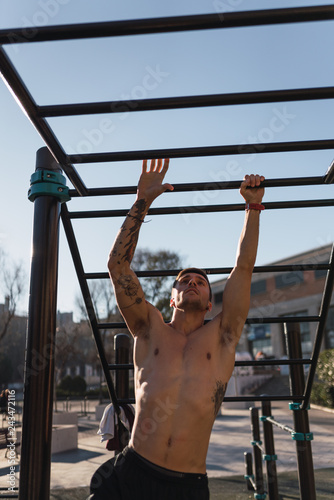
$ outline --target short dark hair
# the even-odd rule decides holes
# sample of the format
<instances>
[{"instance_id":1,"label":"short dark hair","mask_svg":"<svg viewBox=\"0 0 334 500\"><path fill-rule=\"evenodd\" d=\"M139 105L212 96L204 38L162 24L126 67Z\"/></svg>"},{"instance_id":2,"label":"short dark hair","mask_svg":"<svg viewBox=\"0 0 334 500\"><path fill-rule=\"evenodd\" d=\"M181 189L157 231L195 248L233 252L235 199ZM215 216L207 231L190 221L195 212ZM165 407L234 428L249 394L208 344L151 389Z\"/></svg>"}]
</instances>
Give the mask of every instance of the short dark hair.
<instances>
[{"instance_id":1,"label":"short dark hair","mask_svg":"<svg viewBox=\"0 0 334 500\"><path fill-rule=\"evenodd\" d=\"M191 273L198 274L205 278L208 284L209 288L210 295L209 298L210 302L212 299L212 292L210 283L207 275L205 271L201 269L193 267L189 267L191 268L186 268L180 271L177 276L173 284L173 288L175 288L178 281L183 275Z\"/></svg>"}]
</instances>

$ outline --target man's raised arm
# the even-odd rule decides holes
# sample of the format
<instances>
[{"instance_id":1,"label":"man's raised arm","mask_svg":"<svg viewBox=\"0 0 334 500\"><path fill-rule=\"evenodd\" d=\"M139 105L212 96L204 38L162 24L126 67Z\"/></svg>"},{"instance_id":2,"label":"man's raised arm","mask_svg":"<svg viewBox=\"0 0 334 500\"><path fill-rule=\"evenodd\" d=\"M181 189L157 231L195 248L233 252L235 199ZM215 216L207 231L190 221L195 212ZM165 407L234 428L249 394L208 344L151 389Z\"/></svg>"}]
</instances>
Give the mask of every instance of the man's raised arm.
<instances>
[{"instance_id":1,"label":"man's raised arm","mask_svg":"<svg viewBox=\"0 0 334 500\"><path fill-rule=\"evenodd\" d=\"M240 238L237 254L236 263L227 281L223 294L223 306L221 316L221 321L222 335L224 335L224 330L237 343L239 339L248 314L250 302L250 291L252 274L255 263L257 251L259 234L259 221L261 209L265 208L261 204L264 193L264 188L260 187L260 183L264 181L264 177L257 175L246 175L240 187L240 192L246 202L246 209L244 225ZM253 189L246 189L249 187Z\"/></svg>"},{"instance_id":2,"label":"man's raised arm","mask_svg":"<svg viewBox=\"0 0 334 500\"><path fill-rule=\"evenodd\" d=\"M130 267L138 240L139 232L141 225L153 200L168 189L173 190L173 186L169 184L162 184L165 175L168 169L169 164L169 160L165 159L163 164L162 158L158 160L151 160L149 170L147 167L147 160L143 161L142 171L137 188L137 197L135 202L128 213L122 226L116 238L109 255L108 264L109 273L114 287L117 303L122 314L132 334L136 335L143 324L147 324L148 320L148 306L145 300L144 294L138 279L136 275Z\"/></svg>"}]
</instances>

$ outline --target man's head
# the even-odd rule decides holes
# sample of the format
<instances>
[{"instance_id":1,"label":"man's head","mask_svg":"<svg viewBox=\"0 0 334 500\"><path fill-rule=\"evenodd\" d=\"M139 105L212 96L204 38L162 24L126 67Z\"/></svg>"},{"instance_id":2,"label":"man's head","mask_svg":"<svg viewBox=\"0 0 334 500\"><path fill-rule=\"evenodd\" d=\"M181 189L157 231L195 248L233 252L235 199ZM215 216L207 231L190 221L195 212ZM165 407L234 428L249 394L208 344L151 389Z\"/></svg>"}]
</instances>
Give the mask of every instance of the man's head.
<instances>
[{"instance_id":1,"label":"man's head","mask_svg":"<svg viewBox=\"0 0 334 500\"><path fill-rule=\"evenodd\" d=\"M192 267L181 270L174 281L172 293L171 304L172 308L176 306L176 295L181 295L182 303L186 298L186 302L193 304L196 308L196 303L198 303L198 307L203 307L205 302L205 310L211 310L211 305L212 293L210 284L206 273L201 269ZM198 295L198 300L194 297L185 297L188 292L193 289L194 289L193 295Z\"/></svg>"}]
</instances>

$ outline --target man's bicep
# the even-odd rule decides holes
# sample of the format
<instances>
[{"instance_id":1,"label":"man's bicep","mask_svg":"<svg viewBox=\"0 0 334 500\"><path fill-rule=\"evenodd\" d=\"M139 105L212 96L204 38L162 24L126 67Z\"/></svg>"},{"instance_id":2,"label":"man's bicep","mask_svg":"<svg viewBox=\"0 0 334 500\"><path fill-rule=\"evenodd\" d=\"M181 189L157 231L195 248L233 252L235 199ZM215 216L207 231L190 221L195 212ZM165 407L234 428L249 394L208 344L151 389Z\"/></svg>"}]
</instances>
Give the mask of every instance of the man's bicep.
<instances>
[{"instance_id":1,"label":"man's bicep","mask_svg":"<svg viewBox=\"0 0 334 500\"><path fill-rule=\"evenodd\" d=\"M223 293L222 316L222 322L223 326L231 331L239 338L242 332L243 327L247 318L250 304L250 291L252 274L248 271L235 267L229 277Z\"/></svg>"},{"instance_id":2,"label":"man's bicep","mask_svg":"<svg viewBox=\"0 0 334 500\"><path fill-rule=\"evenodd\" d=\"M138 326L148 321L148 309L143 290L136 274L130 268L118 273L110 273L111 279L113 283L115 293L118 307L128 326L132 334L136 334Z\"/></svg>"}]
</instances>

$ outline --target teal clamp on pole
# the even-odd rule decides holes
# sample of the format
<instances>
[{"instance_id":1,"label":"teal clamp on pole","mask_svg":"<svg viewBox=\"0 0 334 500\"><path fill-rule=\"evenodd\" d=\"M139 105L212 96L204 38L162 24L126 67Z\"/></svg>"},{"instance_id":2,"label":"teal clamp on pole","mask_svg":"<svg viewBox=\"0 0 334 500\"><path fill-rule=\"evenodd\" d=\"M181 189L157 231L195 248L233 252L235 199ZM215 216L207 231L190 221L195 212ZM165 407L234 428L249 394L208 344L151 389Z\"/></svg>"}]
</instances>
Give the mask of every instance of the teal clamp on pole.
<instances>
[{"instance_id":1,"label":"teal clamp on pole","mask_svg":"<svg viewBox=\"0 0 334 500\"><path fill-rule=\"evenodd\" d=\"M289 409L295 411L301 410L301 403L297 402L297 403L290 402L289 405ZM310 405L308 405L306 409L305 407L305 410L309 410L310 409Z\"/></svg>"},{"instance_id":2,"label":"teal clamp on pole","mask_svg":"<svg viewBox=\"0 0 334 500\"><path fill-rule=\"evenodd\" d=\"M254 499L259 500L265 500L267 495L266 493L261 494L257 493L254 493Z\"/></svg>"},{"instance_id":3,"label":"teal clamp on pole","mask_svg":"<svg viewBox=\"0 0 334 500\"><path fill-rule=\"evenodd\" d=\"M312 441L313 439L313 434L312 432L304 434L305 433L295 432L291 434L292 439L296 441Z\"/></svg>"},{"instance_id":4,"label":"teal clamp on pole","mask_svg":"<svg viewBox=\"0 0 334 500\"><path fill-rule=\"evenodd\" d=\"M268 415L266 416L260 416L260 421L265 422L268 418L272 418L272 415Z\"/></svg>"},{"instance_id":5,"label":"teal clamp on pole","mask_svg":"<svg viewBox=\"0 0 334 500\"><path fill-rule=\"evenodd\" d=\"M61 166L56 161L47 147L42 147L37 151L36 166L35 173L31 175L30 182L30 188L28 192L28 199L33 202L38 196L54 196L62 203L70 200L69 189L66 185L66 179L62 172Z\"/></svg>"},{"instance_id":6,"label":"teal clamp on pole","mask_svg":"<svg viewBox=\"0 0 334 500\"><path fill-rule=\"evenodd\" d=\"M263 456L263 460L266 461L277 461L278 458L276 454L272 455L268 455L264 454Z\"/></svg>"},{"instance_id":7,"label":"teal clamp on pole","mask_svg":"<svg viewBox=\"0 0 334 500\"><path fill-rule=\"evenodd\" d=\"M31 182L30 188L28 192L28 199L33 202L38 196L48 195L58 197L61 203L68 201L71 199L69 195L69 189L66 185L66 180L64 176L60 173L48 170L40 170L31 175L30 184Z\"/></svg>"}]
</instances>

